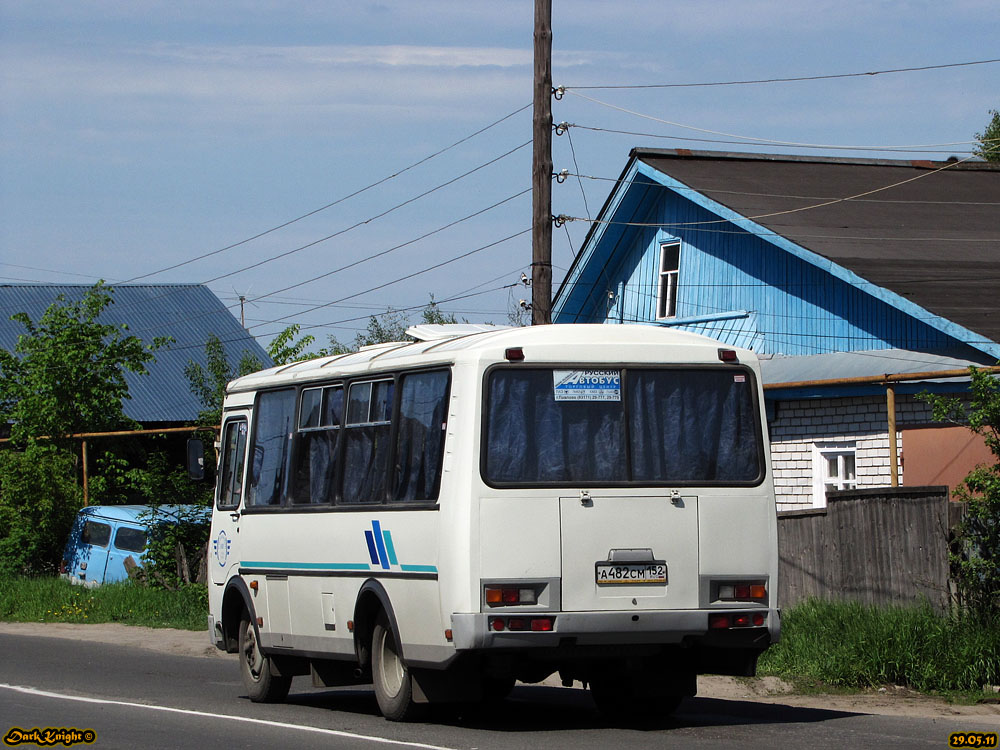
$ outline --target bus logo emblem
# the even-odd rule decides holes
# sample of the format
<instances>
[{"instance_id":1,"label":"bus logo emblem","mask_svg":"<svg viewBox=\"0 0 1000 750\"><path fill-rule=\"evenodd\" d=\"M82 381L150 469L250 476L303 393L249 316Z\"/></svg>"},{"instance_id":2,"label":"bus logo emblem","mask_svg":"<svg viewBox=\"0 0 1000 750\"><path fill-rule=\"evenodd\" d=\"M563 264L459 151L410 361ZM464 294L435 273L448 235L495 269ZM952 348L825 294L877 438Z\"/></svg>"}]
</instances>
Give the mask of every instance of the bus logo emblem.
<instances>
[{"instance_id":1,"label":"bus logo emblem","mask_svg":"<svg viewBox=\"0 0 1000 750\"><path fill-rule=\"evenodd\" d=\"M373 520L371 531L366 529L364 533L372 565L377 565L386 570L398 563L390 531L382 529L379 520Z\"/></svg>"},{"instance_id":2,"label":"bus logo emblem","mask_svg":"<svg viewBox=\"0 0 1000 750\"><path fill-rule=\"evenodd\" d=\"M224 530L221 530L217 539L213 540L213 552L219 563L220 567L225 567L231 548L231 540L229 540Z\"/></svg>"}]
</instances>

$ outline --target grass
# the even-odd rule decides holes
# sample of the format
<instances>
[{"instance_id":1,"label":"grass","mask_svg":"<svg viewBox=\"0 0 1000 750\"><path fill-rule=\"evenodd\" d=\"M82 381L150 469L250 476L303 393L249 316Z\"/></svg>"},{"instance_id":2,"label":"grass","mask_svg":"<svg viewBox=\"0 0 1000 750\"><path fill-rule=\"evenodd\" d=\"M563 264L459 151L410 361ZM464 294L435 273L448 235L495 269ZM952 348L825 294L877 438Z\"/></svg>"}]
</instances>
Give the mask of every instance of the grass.
<instances>
[{"instance_id":1,"label":"grass","mask_svg":"<svg viewBox=\"0 0 1000 750\"><path fill-rule=\"evenodd\" d=\"M191 584L177 591L148 588L128 583L109 584L94 588L75 586L60 578L25 578L17 577L0 579L0 621L22 622L112 623L160 628L166 627L190 630L202 630L206 628L207 605L207 589L201 585Z\"/></svg>"},{"instance_id":2,"label":"grass","mask_svg":"<svg viewBox=\"0 0 1000 750\"><path fill-rule=\"evenodd\" d=\"M935 693L962 700L960 693L981 693L983 686L1000 684L1000 619L956 618L936 613L929 605L910 607L874 607L853 603L810 600L785 611L782 617L782 640L761 657L758 674L780 676L798 686L815 688L817 684L843 688L863 689L887 685L899 685L925 693Z\"/></svg>"}]
</instances>

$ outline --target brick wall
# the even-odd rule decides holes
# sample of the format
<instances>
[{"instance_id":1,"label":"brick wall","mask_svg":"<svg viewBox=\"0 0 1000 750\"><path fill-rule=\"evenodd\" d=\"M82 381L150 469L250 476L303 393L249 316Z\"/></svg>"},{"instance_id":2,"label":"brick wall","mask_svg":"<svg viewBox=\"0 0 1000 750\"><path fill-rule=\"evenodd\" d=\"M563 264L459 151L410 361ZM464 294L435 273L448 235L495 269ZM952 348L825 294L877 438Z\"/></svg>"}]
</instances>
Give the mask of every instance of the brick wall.
<instances>
[{"instance_id":1,"label":"brick wall","mask_svg":"<svg viewBox=\"0 0 1000 750\"><path fill-rule=\"evenodd\" d=\"M846 398L790 400L778 402L776 412L769 425L774 483L779 511L813 507L813 473L814 447L817 443L853 445L855 449L857 489L885 487L891 485L887 408L884 395ZM932 422L930 407L912 395L896 395L897 451L901 453L902 443L899 430L907 424L926 424Z\"/></svg>"}]
</instances>

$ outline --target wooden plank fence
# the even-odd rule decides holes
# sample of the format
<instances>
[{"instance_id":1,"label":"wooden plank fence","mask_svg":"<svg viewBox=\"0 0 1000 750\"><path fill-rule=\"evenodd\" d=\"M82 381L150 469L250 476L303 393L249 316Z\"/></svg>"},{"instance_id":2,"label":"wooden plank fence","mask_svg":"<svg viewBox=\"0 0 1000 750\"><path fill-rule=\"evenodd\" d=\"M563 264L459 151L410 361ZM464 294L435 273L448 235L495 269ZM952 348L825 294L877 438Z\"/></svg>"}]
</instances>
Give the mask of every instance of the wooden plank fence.
<instances>
[{"instance_id":1,"label":"wooden plank fence","mask_svg":"<svg viewBox=\"0 0 1000 750\"><path fill-rule=\"evenodd\" d=\"M849 600L878 605L915 603L927 598L936 609L943 611L949 606L951 592L948 555L950 531L960 514L962 505L950 502L948 488L941 486L884 488L830 492L826 509L783 512L778 516L779 568L779 602L783 608L809 597Z\"/></svg>"}]
</instances>

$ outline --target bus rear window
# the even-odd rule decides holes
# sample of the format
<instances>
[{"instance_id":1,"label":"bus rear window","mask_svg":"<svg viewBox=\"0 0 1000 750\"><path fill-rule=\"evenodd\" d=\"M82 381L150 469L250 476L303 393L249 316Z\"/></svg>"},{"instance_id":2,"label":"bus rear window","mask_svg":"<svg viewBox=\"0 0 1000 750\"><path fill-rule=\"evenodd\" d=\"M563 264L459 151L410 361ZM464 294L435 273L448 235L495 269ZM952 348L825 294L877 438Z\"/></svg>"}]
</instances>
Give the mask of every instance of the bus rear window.
<instances>
[{"instance_id":1,"label":"bus rear window","mask_svg":"<svg viewBox=\"0 0 1000 750\"><path fill-rule=\"evenodd\" d=\"M763 458L759 413L755 405L753 380L748 370L732 368L660 368L597 370L499 368L489 375L483 466L487 483L505 485L589 484L593 485L648 484L757 484L763 476Z\"/></svg>"}]
</instances>

